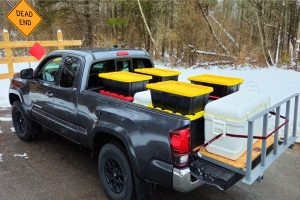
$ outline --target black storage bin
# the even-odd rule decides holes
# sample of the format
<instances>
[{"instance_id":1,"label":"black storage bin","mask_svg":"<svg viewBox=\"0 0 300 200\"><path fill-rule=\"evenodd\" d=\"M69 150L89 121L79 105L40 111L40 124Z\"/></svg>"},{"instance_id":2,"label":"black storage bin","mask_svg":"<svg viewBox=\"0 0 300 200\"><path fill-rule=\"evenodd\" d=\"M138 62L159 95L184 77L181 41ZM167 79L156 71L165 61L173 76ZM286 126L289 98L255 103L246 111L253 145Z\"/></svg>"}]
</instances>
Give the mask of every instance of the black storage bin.
<instances>
[{"instance_id":1,"label":"black storage bin","mask_svg":"<svg viewBox=\"0 0 300 200\"><path fill-rule=\"evenodd\" d=\"M239 91L240 85L241 84L239 84L232 86L227 86L214 84L208 83L203 82L191 81L191 83L205 86L212 87L214 88L214 90L210 95L218 97L223 97L225 96L233 93Z\"/></svg>"},{"instance_id":2,"label":"black storage bin","mask_svg":"<svg viewBox=\"0 0 300 200\"><path fill-rule=\"evenodd\" d=\"M170 111L184 115L192 115L204 109L204 108L208 101L208 94L213 91L213 88L209 87L192 84L183 82L173 81L167 81L163 82L154 83L146 85L149 90L150 89L153 107L158 107L162 109L170 110Z\"/></svg>"},{"instance_id":3,"label":"black storage bin","mask_svg":"<svg viewBox=\"0 0 300 200\"><path fill-rule=\"evenodd\" d=\"M120 71L118 72L101 73L98 75L103 81L103 85L105 90L126 96L132 96L137 92L143 91L146 90L146 85L152 77L150 76L129 72Z\"/></svg>"},{"instance_id":4,"label":"black storage bin","mask_svg":"<svg viewBox=\"0 0 300 200\"><path fill-rule=\"evenodd\" d=\"M147 85L149 81L130 82L123 82L106 79L103 79L103 85L105 89L105 90L113 92L124 95L125 96L134 96L134 94L138 92L147 90L146 87L146 83Z\"/></svg>"},{"instance_id":5,"label":"black storage bin","mask_svg":"<svg viewBox=\"0 0 300 200\"><path fill-rule=\"evenodd\" d=\"M178 77L181 72L179 71L166 69L156 68L139 68L141 69L137 69L133 70L137 73L138 73L146 75L151 75L152 77L152 79L148 82L152 83L161 82L171 80L177 81L178 79Z\"/></svg>"},{"instance_id":6,"label":"black storage bin","mask_svg":"<svg viewBox=\"0 0 300 200\"><path fill-rule=\"evenodd\" d=\"M148 82L152 83L161 82L171 80L178 81L178 75L174 76L166 76L164 77L160 76L156 76L152 75L152 79Z\"/></svg>"},{"instance_id":7,"label":"black storage bin","mask_svg":"<svg viewBox=\"0 0 300 200\"><path fill-rule=\"evenodd\" d=\"M201 75L192 76L187 78L192 82L190 83L206 86L212 87L215 89L214 90L211 94L211 96L219 97L220 98L238 91L240 87L240 85L245 81L241 78L238 78L234 77L217 75L209 74L199 74Z\"/></svg>"},{"instance_id":8,"label":"black storage bin","mask_svg":"<svg viewBox=\"0 0 300 200\"><path fill-rule=\"evenodd\" d=\"M204 117L201 117L192 121L191 122L190 128L191 134L191 142L192 149L203 144L204 144L205 140L204 127Z\"/></svg>"},{"instance_id":9,"label":"black storage bin","mask_svg":"<svg viewBox=\"0 0 300 200\"><path fill-rule=\"evenodd\" d=\"M206 94L194 97L187 97L170 93L163 92L155 90L150 90L151 94L152 101L153 107L156 107L180 113L183 115L191 115L202 110L204 110L204 108L208 101L208 94Z\"/></svg>"}]
</instances>

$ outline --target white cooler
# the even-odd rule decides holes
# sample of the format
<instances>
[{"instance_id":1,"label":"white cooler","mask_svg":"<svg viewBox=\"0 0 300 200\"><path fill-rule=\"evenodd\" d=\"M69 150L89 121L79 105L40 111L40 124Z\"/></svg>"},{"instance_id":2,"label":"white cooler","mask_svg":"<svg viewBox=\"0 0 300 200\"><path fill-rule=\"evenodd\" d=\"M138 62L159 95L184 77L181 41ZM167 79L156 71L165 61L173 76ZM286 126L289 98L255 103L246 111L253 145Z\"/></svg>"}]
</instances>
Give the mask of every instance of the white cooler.
<instances>
[{"instance_id":1,"label":"white cooler","mask_svg":"<svg viewBox=\"0 0 300 200\"><path fill-rule=\"evenodd\" d=\"M219 134L222 133L238 134L247 135L248 131L248 125L247 120L256 114L264 110L270 106L270 98L260 93L251 91L239 91L232 94L219 99L214 101L207 104L205 108L205 141L207 142ZM224 157L229 159L234 160L238 159L246 150L247 146L247 138L236 138L227 136L223 136L218 139L206 147L207 151ZM255 121L254 126L254 135L261 136L262 134L263 119L262 118ZM254 139L253 142L257 142Z\"/></svg>"},{"instance_id":2,"label":"white cooler","mask_svg":"<svg viewBox=\"0 0 300 200\"><path fill-rule=\"evenodd\" d=\"M144 91L135 93L134 98L133 104L134 103L142 105L147 106L148 106L152 104L151 97L151 95L150 90L148 90Z\"/></svg>"}]
</instances>

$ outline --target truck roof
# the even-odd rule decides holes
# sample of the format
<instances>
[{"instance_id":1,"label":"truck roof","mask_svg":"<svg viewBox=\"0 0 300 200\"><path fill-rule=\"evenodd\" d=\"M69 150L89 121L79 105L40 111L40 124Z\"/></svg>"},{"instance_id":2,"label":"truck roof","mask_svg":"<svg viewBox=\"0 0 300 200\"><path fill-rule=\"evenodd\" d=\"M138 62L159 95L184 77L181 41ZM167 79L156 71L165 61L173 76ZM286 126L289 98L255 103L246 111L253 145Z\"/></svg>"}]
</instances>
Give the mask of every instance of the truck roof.
<instances>
[{"instance_id":1,"label":"truck roof","mask_svg":"<svg viewBox=\"0 0 300 200\"><path fill-rule=\"evenodd\" d=\"M92 56L94 60L100 60L104 58L106 59L109 58L115 58L119 57L117 54L117 52L126 52L129 54L121 57L141 57L150 59L150 56L148 52L142 50L136 49L115 48L76 48L74 49L70 49L53 51L58 53L60 53L58 52L67 53L73 53L78 54L83 56L90 55Z\"/></svg>"}]
</instances>

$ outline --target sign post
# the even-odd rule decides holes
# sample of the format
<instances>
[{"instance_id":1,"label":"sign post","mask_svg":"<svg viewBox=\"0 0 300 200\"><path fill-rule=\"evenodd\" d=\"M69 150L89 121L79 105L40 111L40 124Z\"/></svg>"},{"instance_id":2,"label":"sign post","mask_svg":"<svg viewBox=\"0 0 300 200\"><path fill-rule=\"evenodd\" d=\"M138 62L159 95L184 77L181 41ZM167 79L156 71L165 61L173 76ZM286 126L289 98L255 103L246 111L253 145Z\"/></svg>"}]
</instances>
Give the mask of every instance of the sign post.
<instances>
[{"instance_id":1,"label":"sign post","mask_svg":"<svg viewBox=\"0 0 300 200\"><path fill-rule=\"evenodd\" d=\"M32 7L26 0L20 0L7 15L7 19L13 24L14 24L17 29L26 37L28 37L34 30L43 20L42 18Z\"/></svg>"}]
</instances>

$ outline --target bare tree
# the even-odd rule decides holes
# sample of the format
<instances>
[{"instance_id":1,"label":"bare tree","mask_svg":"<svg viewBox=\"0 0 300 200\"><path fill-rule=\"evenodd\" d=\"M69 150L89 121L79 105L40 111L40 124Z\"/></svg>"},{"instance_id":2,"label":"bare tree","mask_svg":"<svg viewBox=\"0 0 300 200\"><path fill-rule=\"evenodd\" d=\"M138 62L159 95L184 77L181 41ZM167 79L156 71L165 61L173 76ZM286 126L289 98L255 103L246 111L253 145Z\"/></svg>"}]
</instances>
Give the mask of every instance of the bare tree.
<instances>
[{"instance_id":1,"label":"bare tree","mask_svg":"<svg viewBox=\"0 0 300 200\"><path fill-rule=\"evenodd\" d=\"M153 44L156 45L156 43L152 35L152 33L149 27L146 19L141 5L140 0L137 0L139 7L140 12L142 16L144 22L144 26L145 25L148 32L150 38Z\"/></svg>"},{"instance_id":2,"label":"bare tree","mask_svg":"<svg viewBox=\"0 0 300 200\"><path fill-rule=\"evenodd\" d=\"M208 25L209 29L213 36L216 41L221 48L228 54L229 54L229 52L225 45L223 44L222 43L218 37L217 36L214 30L213 29L211 24L207 15L202 7L201 3L202 2L198 1L198 5L202 14L203 14L203 16L205 19Z\"/></svg>"}]
</instances>

